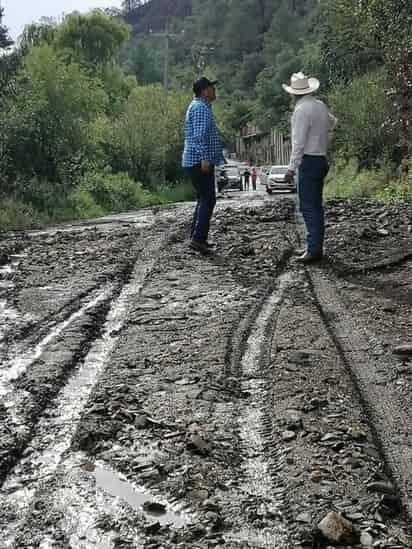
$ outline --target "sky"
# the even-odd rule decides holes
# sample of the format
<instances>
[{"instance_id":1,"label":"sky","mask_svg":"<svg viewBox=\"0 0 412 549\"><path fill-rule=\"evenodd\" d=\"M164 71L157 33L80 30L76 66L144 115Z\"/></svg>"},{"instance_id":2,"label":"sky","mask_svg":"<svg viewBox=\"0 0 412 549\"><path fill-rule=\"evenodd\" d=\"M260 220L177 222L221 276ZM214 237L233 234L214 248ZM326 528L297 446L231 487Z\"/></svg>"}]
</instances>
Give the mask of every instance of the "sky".
<instances>
[{"instance_id":1,"label":"sky","mask_svg":"<svg viewBox=\"0 0 412 549\"><path fill-rule=\"evenodd\" d=\"M69 13L76 10L82 12L95 8L120 7L122 0L0 0L0 4L4 7L5 11L3 23L7 26L13 39L16 39L21 33L25 25L37 20L43 16L50 17L59 17L63 13Z\"/></svg>"}]
</instances>

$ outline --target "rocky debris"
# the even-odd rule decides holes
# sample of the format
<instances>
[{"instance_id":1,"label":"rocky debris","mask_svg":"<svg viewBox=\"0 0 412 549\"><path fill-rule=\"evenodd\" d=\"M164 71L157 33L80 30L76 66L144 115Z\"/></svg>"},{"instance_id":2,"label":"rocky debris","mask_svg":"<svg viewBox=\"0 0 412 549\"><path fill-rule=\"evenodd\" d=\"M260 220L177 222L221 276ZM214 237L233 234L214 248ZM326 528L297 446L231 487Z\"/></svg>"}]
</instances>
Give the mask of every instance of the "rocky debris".
<instances>
[{"instance_id":1,"label":"rocky debris","mask_svg":"<svg viewBox=\"0 0 412 549\"><path fill-rule=\"evenodd\" d=\"M129 300L126 325L77 428L72 450L86 454L80 471L92 473L95 463L104 462L150 493L154 501L164 501L188 513L193 524L180 530L159 525L165 506L153 510L153 519L144 524L141 514L126 509L95 524L114 538L118 547L133 547L134 535L142 534L146 547L184 548L232 547L228 535L247 527L260 534L282 524L290 535L291 548L335 546L342 549L353 545L389 549L412 547L400 499L393 487L388 488L384 466L356 392L321 318L306 278L288 259L298 242L294 226L294 201L287 199L252 208L227 208L217 212L212 238L218 243L215 257L206 259L188 254L181 235L172 237L138 298ZM410 264L402 253L396 266L381 267L412 239L410 214L406 207L377 205L373 202L336 200L328 202L328 261L324 268L340 282L343 294L353 296L352 309L383 340L390 355L395 343L410 340L410 312L406 312L410 297ZM43 307L38 301L38 319L51 314L95 285L115 280L132 247L144 241L137 231L99 230L91 232L34 239L17 278L17 300L20 304L29 295L28 309L35 306L43 285L54 286ZM278 274L285 270L295 281L280 305L272 347L264 347L272 359L267 371L258 370L255 382L266 386L261 403L244 384L240 368L245 338L266 295L277 288ZM261 414L264 451L243 448L239 435L239 417L246 404ZM353 527L348 536L336 541L314 531L321 518L329 516L330 510ZM385 372L410 399L409 369ZM264 486L245 486L245 468L258 471L267 466ZM35 519L28 539L44 539L44 534ZM56 502L48 500L44 519L50 522ZM5 509L0 513L5 524L12 519L14 509ZM57 542L66 538L48 524ZM369 266L378 266L375 275L363 271ZM7 410L0 409L0 415L10 425ZM12 442L4 436L6 454ZM7 488L12 491L23 488L24 483ZM175 234L170 219L166 229Z\"/></svg>"},{"instance_id":2,"label":"rocky debris","mask_svg":"<svg viewBox=\"0 0 412 549\"><path fill-rule=\"evenodd\" d=\"M353 524L338 513L334 512L329 512L321 521L318 525L318 528L324 538L331 542L337 543L346 542L351 542L354 537L354 531Z\"/></svg>"},{"instance_id":3,"label":"rocky debris","mask_svg":"<svg viewBox=\"0 0 412 549\"><path fill-rule=\"evenodd\" d=\"M367 485L367 489L371 492L390 495L396 495L396 491L394 486L393 485L389 483L376 481L377 482L372 482Z\"/></svg>"},{"instance_id":4,"label":"rocky debris","mask_svg":"<svg viewBox=\"0 0 412 549\"><path fill-rule=\"evenodd\" d=\"M297 432L288 430L282 432L281 435L283 441L288 442L294 440L296 437L296 433Z\"/></svg>"},{"instance_id":5,"label":"rocky debris","mask_svg":"<svg viewBox=\"0 0 412 549\"><path fill-rule=\"evenodd\" d=\"M193 451L198 453L201 455L206 455L208 454L210 450L209 443L200 435L196 433L194 433L189 436L188 443L188 448Z\"/></svg>"},{"instance_id":6,"label":"rocky debris","mask_svg":"<svg viewBox=\"0 0 412 549\"><path fill-rule=\"evenodd\" d=\"M373 537L367 532L362 532L360 538L360 543L362 546L363 547L369 548L373 547Z\"/></svg>"}]
</instances>

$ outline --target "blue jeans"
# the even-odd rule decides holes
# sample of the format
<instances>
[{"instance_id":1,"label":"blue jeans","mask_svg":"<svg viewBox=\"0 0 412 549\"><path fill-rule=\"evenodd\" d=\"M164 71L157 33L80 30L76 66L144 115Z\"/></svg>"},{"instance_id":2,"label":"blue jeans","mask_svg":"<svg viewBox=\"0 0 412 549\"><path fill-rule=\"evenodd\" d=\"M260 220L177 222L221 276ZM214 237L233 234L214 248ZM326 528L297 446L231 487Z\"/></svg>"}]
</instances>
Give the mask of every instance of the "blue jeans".
<instances>
[{"instance_id":1,"label":"blue jeans","mask_svg":"<svg viewBox=\"0 0 412 549\"><path fill-rule=\"evenodd\" d=\"M207 241L210 226L210 222L216 202L215 179L215 172L214 167L210 172L206 173L202 172L199 164L193 167L184 169L186 173L190 178L197 197L197 202L193 217L191 233L191 239L202 243Z\"/></svg>"},{"instance_id":2,"label":"blue jeans","mask_svg":"<svg viewBox=\"0 0 412 549\"><path fill-rule=\"evenodd\" d=\"M304 155L299 170L299 175L298 188L300 208L304 221L306 229L307 248L308 252L314 255L322 254L325 230L323 199L323 192L324 180L329 170L327 159L323 156Z\"/></svg>"}]
</instances>

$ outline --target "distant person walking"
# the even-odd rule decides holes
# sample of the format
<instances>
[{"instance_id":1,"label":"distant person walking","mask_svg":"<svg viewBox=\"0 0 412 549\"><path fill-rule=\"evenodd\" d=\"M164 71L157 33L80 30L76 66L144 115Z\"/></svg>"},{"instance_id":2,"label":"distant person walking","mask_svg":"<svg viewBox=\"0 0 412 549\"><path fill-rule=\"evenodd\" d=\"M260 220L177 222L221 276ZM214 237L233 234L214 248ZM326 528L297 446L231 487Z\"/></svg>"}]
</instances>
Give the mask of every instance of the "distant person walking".
<instances>
[{"instance_id":1,"label":"distant person walking","mask_svg":"<svg viewBox=\"0 0 412 549\"><path fill-rule=\"evenodd\" d=\"M203 77L196 81L193 86L195 97L188 109L185 120L185 141L182 165L191 181L197 197L197 202L193 217L191 234L190 247L203 254L210 254L212 246L208 242L208 237L210 222L216 202L215 179L215 166L224 164L223 147L219 132L216 125L212 109L212 103L216 98L216 81L211 81Z\"/></svg>"},{"instance_id":2,"label":"distant person walking","mask_svg":"<svg viewBox=\"0 0 412 549\"><path fill-rule=\"evenodd\" d=\"M246 168L244 172L244 190L245 190L249 191L250 187L250 178L251 174L249 170L249 168Z\"/></svg>"},{"instance_id":3,"label":"distant person walking","mask_svg":"<svg viewBox=\"0 0 412 549\"><path fill-rule=\"evenodd\" d=\"M324 180L328 172L329 167L326 155L329 141L329 132L335 128L337 121L322 101L311 95L318 90L320 83L316 78L308 78L301 72L292 75L290 85L283 84L284 91L294 96L297 100L291 122L292 128L292 152L286 180L291 182L299 168L298 187L300 209L305 223L306 231L307 248L304 254L299 257L299 261L305 264L321 260L323 256L323 249L325 229L323 201L323 194Z\"/></svg>"},{"instance_id":4,"label":"distant person walking","mask_svg":"<svg viewBox=\"0 0 412 549\"><path fill-rule=\"evenodd\" d=\"M256 191L257 177L257 172L256 167L253 167L251 171L252 186L254 191Z\"/></svg>"}]
</instances>

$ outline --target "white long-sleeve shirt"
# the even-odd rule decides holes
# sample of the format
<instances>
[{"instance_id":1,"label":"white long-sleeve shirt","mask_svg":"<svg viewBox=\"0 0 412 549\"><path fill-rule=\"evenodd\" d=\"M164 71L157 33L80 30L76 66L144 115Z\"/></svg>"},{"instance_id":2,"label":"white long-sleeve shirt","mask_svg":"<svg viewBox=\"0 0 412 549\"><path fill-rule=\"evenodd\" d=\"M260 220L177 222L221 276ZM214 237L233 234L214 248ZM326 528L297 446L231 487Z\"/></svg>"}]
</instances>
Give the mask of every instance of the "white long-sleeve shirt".
<instances>
[{"instance_id":1,"label":"white long-sleeve shirt","mask_svg":"<svg viewBox=\"0 0 412 549\"><path fill-rule=\"evenodd\" d=\"M329 140L329 132L335 128L337 120L330 112L326 105L320 100L310 95L304 95L296 104L292 118L292 152L289 169L295 171L297 170L302 160L303 155L326 156Z\"/></svg>"}]
</instances>

